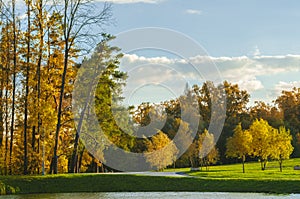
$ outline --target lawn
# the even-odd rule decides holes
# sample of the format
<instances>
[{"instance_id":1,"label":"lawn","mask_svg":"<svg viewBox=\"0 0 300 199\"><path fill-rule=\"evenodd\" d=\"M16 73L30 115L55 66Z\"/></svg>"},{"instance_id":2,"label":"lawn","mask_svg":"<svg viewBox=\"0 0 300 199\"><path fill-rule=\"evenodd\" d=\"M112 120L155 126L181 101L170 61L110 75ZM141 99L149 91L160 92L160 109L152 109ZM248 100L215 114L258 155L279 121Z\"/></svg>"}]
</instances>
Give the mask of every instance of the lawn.
<instances>
[{"instance_id":1,"label":"lawn","mask_svg":"<svg viewBox=\"0 0 300 199\"><path fill-rule=\"evenodd\" d=\"M279 172L278 163L276 162L269 163L266 171L260 171L260 163L248 163L246 166L246 173L242 173L240 164L218 166L210 167L210 171L193 172L189 172L189 169L175 169L179 172L186 171L191 177L184 178L180 177L167 177L149 176L135 175L113 174L68 174L37 176L2 176L0 181L4 182L6 186L10 186L9 193L14 191L19 194L38 193L58 193L81 192L137 192L160 191L187 191L210 192L251 192L274 193L300 193L300 171L293 170L293 166L300 164L300 159L294 159L285 161L283 173ZM174 171L173 168L168 171Z\"/></svg>"},{"instance_id":2,"label":"lawn","mask_svg":"<svg viewBox=\"0 0 300 199\"><path fill-rule=\"evenodd\" d=\"M276 180L280 179L285 180L300 180L300 170L294 170L294 166L300 165L300 159L300 158L287 160L283 162L283 172L279 172L279 166L278 161L268 162L266 170L262 171L260 167L260 163L256 162L246 163L245 166L245 173L242 173L242 164L225 165L217 166L213 166L209 167L209 171L207 171L203 167L203 171L197 172L190 172L189 169L177 169L177 171L185 172L192 176L205 179L248 179L271 180ZM172 169L169 170L172 171Z\"/></svg>"}]
</instances>

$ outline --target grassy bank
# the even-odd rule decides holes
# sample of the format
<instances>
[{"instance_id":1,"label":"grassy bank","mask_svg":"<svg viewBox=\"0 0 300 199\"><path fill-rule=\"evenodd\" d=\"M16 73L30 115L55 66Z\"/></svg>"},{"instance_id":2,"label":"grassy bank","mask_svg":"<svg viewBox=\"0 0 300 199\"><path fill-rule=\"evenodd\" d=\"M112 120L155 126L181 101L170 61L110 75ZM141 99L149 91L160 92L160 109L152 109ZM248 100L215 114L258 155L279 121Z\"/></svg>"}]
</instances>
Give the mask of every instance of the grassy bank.
<instances>
[{"instance_id":1,"label":"grassy bank","mask_svg":"<svg viewBox=\"0 0 300 199\"><path fill-rule=\"evenodd\" d=\"M300 180L289 180L275 179L271 180L249 179L213 179L191 178L180 178L164 177L144 176L122 175L59 175L57 176L35 177L13 177L5 178L4 182L13 187L17 188L19 194L36 193L52 193L75 192L112 192L127 191L131 192L148 191L188 191L221 192L254 192L277 193L300 193Z\"/></svg>"},{"instance_id":2,"label":"grassy bank","mask_svg":"<svg viewBox=\"0 0 300 199\"><path fill-rule=\"evenodd\" d=\"M247 173L243 174L239 165L231 165L211 167L209 172L197 172L189 173L193 178L158 177L154 176L129 175L109 174L80 174L70 175L66 174L62 175L32 176L12 176L2 177L1 181L10 186L15 188L16 192L21 194L34 193L55 193L78 192L126 192L157 191L188 191L211 192L253 192L276 193L300 193L300 171L294 171L292 167L296 162L300 162L299 158L286 162L284 170L281 174L276 166L275 168L275 163L270 163L266 171L260 171L258 163L247 164ZM182 169L186 171L187 169Z\"/></svg>"}]
</instances>

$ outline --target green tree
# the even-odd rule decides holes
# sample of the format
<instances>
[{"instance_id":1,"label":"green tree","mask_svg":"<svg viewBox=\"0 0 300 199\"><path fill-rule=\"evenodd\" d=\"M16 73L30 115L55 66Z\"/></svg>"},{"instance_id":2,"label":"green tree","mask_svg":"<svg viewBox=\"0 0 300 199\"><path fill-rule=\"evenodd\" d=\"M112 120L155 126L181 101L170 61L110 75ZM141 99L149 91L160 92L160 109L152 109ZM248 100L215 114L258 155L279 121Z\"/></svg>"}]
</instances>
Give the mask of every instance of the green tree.
<instances>
[{"instance_id":1,"label":"green tree","mask_svg":"<svg viewBox=\"0 0 300 199\"><path fill-rule=\"evenodd\" d=\"M113 96L120 96L121 89L127 77L126 73L119 71L119 60L122 56L122 54L118 53L119 49L108 44L114 37L107 34L102 34L103 39L97 46L94 52L90 58L83 61L83 68L77 77L77 82L79 79L80 85L76 86L76 91L81 97L80 107L77 107L80 112L77 119L78 120L77 124L73 150L71 160L70 172L76 172L75 166L78 164L77 154L77 150L79 143L79 139L82 127L84 124L84 118L86 118L88 113L88 107L94 100L93 95L97 86L96 95L96 106L95 106L98 117L98 119L102 125L103 132L114 132L118 129L118 125L111 125L114 120L111 111L111 107L115 107L116 103L112 104ZM124 117L124 113L118 116L117 111L114 115L117 120L122 116ZM122 124L127 123L127 121L122 120ZM121 108L119 105L119 111Z\"/></svg>"}]
</instances>

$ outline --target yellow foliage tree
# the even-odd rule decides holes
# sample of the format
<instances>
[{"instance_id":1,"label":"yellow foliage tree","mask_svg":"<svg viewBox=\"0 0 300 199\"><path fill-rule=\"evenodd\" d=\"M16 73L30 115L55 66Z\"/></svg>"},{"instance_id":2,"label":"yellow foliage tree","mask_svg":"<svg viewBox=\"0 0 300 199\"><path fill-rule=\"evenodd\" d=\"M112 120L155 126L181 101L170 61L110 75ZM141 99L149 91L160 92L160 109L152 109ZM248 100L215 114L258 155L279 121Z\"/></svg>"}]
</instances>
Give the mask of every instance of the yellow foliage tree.
<instances>
[{"instance_id":1,"label":"yellow foliage tree","mask_svg":"<svg viewBox=\"0 0 300 199\"><path fill-rule=\"evenodd\" d=\"M280 169L281 173L282 171L282 164L284 159L289 159L289 158L292 153L294 149L291 142L292 141L292 137L290 133L290 130L286 130L286 128L282 126L281 126L277 132L276 130L276 133L273 139L274 139L273 142L274 143L272 153L272 158L279 161Z\"/></svg>"},{"instance_id":2,"label":"yellow foliage tree","mask_svg":"<svg viewBox=\"0 0 300 199\"><path fill-rule=\"evenodd\" d=\"M234 130L234 133L232 137L230 137L227 139L226 148L226 157L231 157L235 158L242 159L242 163L243 173L245 173L245 164L246 156L250 154L251 152L252 135L247 130L243 131L242 128L241 124L240 122Z\"/></svg>"},{"instance_id":3,"label":"yellow foliage tree","mask_svg":"<svg viewBox=\"0 0 300 199\"><path fill-rule=\"evenodd\" d=\"M251 153L254 157L258 157L261 163L261 170L265 170L268 159L271 158L273 150L273 137L274 139L276 133L276 129L275 129L269 125L267 121L260 119L261 120L256 119L252 124L249 129L249 133L251 134L253 139L252 138L251 149L252 147Z\"/></svg>"},{"instance_id":4,"label":"yellow foliage tree","mask_svg":"<svg viewBox=\"0 0 300 199\"><path fill-rule=\"evenodd\" d=\"M168 136L161 131L159 131L158 134L154 135L151 139L151 141L147 143L147 147L148 151L145 155L146 161L153 167L157 170L162 170L167 166L172 164L175 160L177 153L178 155L178 150L176 146L168 137Z\"/></svg>"},{"instance_id":5,"label":"yellow foliage tree","mask_svg":"<svg viewBox=\"0 0 300 199\"><path fill-rule=\"evenodd\" d=\"M206 170L208 170L208 166L217 162L219 158L219 153L215 145L214 135L213 134L208 132L209 131L205 129L203 133L201 134L200 134L198 142L198 154L200 161L200 163L201 167L205 166L206 168Z\"/></svg>"}]
</instances>

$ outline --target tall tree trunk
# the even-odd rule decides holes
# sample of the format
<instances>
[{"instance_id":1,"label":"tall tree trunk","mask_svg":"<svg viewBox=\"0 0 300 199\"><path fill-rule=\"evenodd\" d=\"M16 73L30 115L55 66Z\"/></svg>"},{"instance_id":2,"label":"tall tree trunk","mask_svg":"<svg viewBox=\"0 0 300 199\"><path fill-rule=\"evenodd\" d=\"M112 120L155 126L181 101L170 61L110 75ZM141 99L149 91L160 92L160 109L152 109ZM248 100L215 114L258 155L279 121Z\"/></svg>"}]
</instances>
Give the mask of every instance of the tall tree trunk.
<instances>
[{"instance_id":1,"label":"tall tree trunk","mask_svg":"<svg viewBox=\"0 0 300 199\"><path fill-rule=\"evenodd\" d=\"M31 38L31 23L30 14L31 12L30 7L31 1L29 0L27 3L27 16L28 20L27 21L28 25L27 30L27 44L26 63L26 72L25 89L24 116L24 174L25 176L28 172L28 157L27 142L28 116L28 103L29 89L30 61L30 50L31 46L30 45L31 41L30 36Z\"/></svg>"},{"instance_id":2,"label":"tall tree trunk","mask_svg":"<svg viewBox=\"0 0 300 199\"><path fill-rule=\"evenodd\" d=\"M41 125L42 125L41 116L40 104L41 96L41 67L43 56L44 38L44 34L43 21L42 23L43 17L43 0L39 0L38 5L38 19L39 37L39 50L38 54L37 71L37 102L38 110L37 108L38 114L38 121L37 134L40 135Z\"/></svg>"},{"instance_id":3,"label":"tall tree trunk","mask_svg":"<svg viewBox=\"0 0 300 199\"><path fill-rule=\"evenodd\" d=\"M8 173L8 164L7 166L8 158L8 147L9 139L8 141L9 135L9 113L8 108L9 110L8 96L8 92L9 78L9 74L10 62L9 64L10 58L10 45L9 45L6 50L6 55L7 59L6 66L6 81L5 98L5 129L6 133L5 144L4 164L5 174L6 176ZM7 27L6 31L6 35L8 38L9 33Z\"/></svg>"},{"instance_id":4,"label":"tall tree trunk","mask_svg":"<svg viewBox=\"0 0 300 199\"><path fill-rule=\"evenodd\" d=\"M17 58L17 41L16 26L15 7L15 0L12 0L12 5L13 29L13 78L12 83L13 81L12 90L12 102L11 121L10 142L10 149L9 158L10 156L9 163L9 173L11 176L12 172L12 158L13 148L14 132L15 108L15 104L16 86L16 76Z\"/></svg>"},{"instance_id":5,"label":"tall tree trunk","mask_svg":"<svg viewBox=\"0 0 300 199\"><path fill-rule=\"evenodd\" d=\"M2 62L1 65L1 74L0 91L0 147L4 146L3 145L4 131L4 120L3 122L4 116L4 91L5 81L5 77L7 78L9 78L5 76L5 67ZM2 12L2 0L0 2L0 12ZM3 21L3 16L1 13L1 21ZM4 51L4 48L1 48L2 51Z\"/></svg>"},{"instance_id":6,"label":"tall tree trunk","mask_svg":"<svg viewBox=\"0 0 300 199\"><path fill-rule=\"evenodd\" d=\"M99 71L95 71L94 76L95 74L95 76L91 78L91 83L89 84L88 93L87 92L88 96L86 98L83 109L80 114L80 116L77 128L76 129L76 133L75 138L74 145L71 162L71 167L70 169L73 174L75 171L75 167L77 160L77 153L79 142L80 134L83 122L84 116L90 100L92 94L91 93L93 89L94 84L94 80L96 77L98 73L97 72Z\"/></svg>"},{"instance_id":7,"label":"tall tree trunk","mask_svg":"<svg viewBox=\"0 0 300 199\"><path fill-rule=\"evenodd\" d=\"M35 135L36 135L35 130L35 126L33 126L32 129L32 141L31 146L32 144L32 150L35 151L35 138L36 140Z\"/></svg>"},{"instance_id":8,"label":"tall tree trunk","mask_svg":"<svg viewBox=\"0 0 300 199\"><path fill-rule=\"evenodd\" d=\"M61 126L61 125L62 105L63 101L65 85L65 81L66 77L68 63L69 53L68 48L69 50L68 37L65 42L64 62L64 65L62 79L60 93L59 104L57 117L57 121L55 137L54 153L53 160L53 173L56 174L58 173L58 154L57 156L58 146L59 134Z\"/></svg>"},{"instance_id":9,"label":"tall tree trunk","mask_svg":"<svg viewBox=\"0 0 300 199\"><path fill-rule=\"evenodd\" d=\"M4 131L4 105L5 101L4 99L5 77L8 78L5 73L5 69L4 64L3 66L1 62L1 74L0 91L0 147L4 146L3 145ZM3 48L2 50L4 50Z\"/></svg>"},{"instance_id":10,"label":"tall tree trunk","mask_svg":"<svg viewBox=\"0 0 300 199\"><path fill-rule=\"evenodd\" d=\"M3 65L0 66L1 68L1 74L0 91L0 146L1 148L3 144L4 132L4 120L3 122L4 116L4 95L3 95L5 79L4 80L5 74L5 69Z\"/></svg>"}]
</instances>

